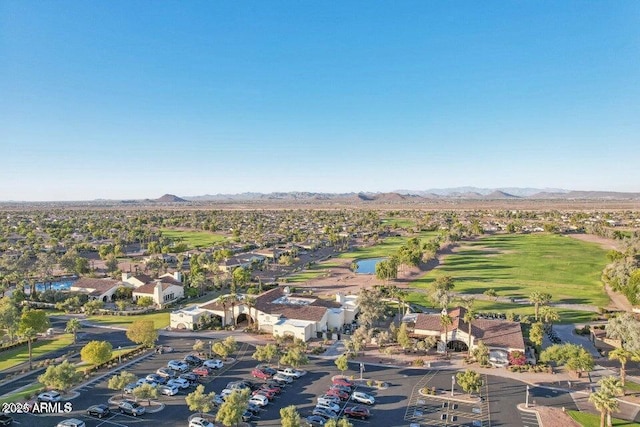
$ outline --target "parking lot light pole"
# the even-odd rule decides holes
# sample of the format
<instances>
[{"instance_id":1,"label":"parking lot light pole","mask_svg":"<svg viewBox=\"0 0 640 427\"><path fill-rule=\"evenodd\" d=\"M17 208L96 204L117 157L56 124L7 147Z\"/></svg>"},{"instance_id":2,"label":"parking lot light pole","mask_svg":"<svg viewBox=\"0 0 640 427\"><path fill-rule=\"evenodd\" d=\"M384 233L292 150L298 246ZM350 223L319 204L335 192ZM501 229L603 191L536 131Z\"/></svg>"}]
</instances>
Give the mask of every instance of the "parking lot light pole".
<instances>
[{"instance_id":1,"label":"parking lot light pole","mask_svg":"<svg viewBox=\"0 0 640 427\"><path fill-rule=\"evenodd\" d=\"M455 375L452 375L451 380L452 378L451 393L452 398L454 395L455 378Z\"/></svg>"},{"instance_id":2,"label":"parking lot light pole","mask_svg":"<svg viewBox=\"0 0 640 427\"><path fill-rule=\"evenodd\" d=\"M208 347L208 351L209 359L211 359L212 345L212 341L210 340L208 344L209 344Z\"/></svg>"},{"instance_id":3,"label":"parking lot light pole","mask_svg":"<svg viewBox=\"0 0 640 427\"><path fill-rule=\"evenodd\" d=\"M529 408L529 391L530 389L528 384L526 387L526 393L525 408Z\"/></svg>"},{"instance_id":4,"label":"parking lot light pole","mask_svg":"<svg viewBox=\"0 0 640 427\"><path fill-rule=\"evenodd\" d=\"M121 346L118 346L118 350L119 364L121 364Z\"/></svg>"}]
</instances>

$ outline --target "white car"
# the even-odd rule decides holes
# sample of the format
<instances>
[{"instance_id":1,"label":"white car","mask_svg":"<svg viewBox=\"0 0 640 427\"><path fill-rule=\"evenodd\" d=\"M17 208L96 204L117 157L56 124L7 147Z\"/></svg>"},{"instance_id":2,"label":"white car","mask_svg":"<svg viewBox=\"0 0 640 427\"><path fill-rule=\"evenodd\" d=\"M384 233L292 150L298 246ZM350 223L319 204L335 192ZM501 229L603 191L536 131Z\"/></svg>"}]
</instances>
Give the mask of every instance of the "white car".
<instances>
[{"instance_id":1,"label":"white car","mask_svg":"<svg viewBox=\"0 0 640 427\"><path fill-rule=\"evenodd\" d=\"M266 407L269 402L268 398L266 396L260 395L254 395L249 399L249 403L252 403L260 407Z\"/></svg>"},{"instance_id":2,"label":"white car","mask_svg":"<svg viewBox=\"0 0 640 427\"><path fill-rule=\"evenodd\" d=\"M179 389L177 386L163 385L158 388L158 389L161 394L169 396L173 396L179 393Z\"/></svg>"},{"instance_id":3,"label":"white car","mask_svg":"<svg viewBox=\"0 0 640 427\"><path fill-rule=\"evenodd\" d=\"M188 364L182 361L176 360L170 360L167 364L168 368L182 372L186 372L190 370Z\"/></svg>"},{"instance_id":4,"label":"white car","mask_svg":"<svg viewBox=\"0 0 640 427\"><path fill-rule=\"evenodd\" d=\"M316 405L316 408L321 408L337 413L339 413L341 408L338 404L332 403L327 403L323 402L323 403L318 402Z\"/></svg>"},{"instance_id":5,"label":"white car","mask_svg":"<svg viewBox=\"0 0 640 427\"><path fill-rule=\"evenodd\" d=\"M185 389L189 388L190 384L190 382L183 378L175 378L177 379L172 379L167 382L167 385L177 387L181 389Z\"/></svg>"},{"instance_id":6,"label":"white car","mask_svg":"<svg viewBox=\"0 0 640 427\"><path fill-rule=\"evenodd\" d=\"M361 392L357 392L357 391L352 394L351 399L357 402L362 403L369 405L373 405L375 402L375 398L372 396L368 394Z\"/></svg>"},{"instance_id":7,"label":"white car","mask_svg":"<svg viewBox=\"0 0 640 427\"><path fill-rule=\"evenodd\" d=\"M189 427L214 427L214 424L201 417L193 417L189 423Z\"/></svg>"},{"instance_id":8,"label":"white car","mask_svg":"<svg viewBox=\"0 0 640 427\"><path fill-rule=\"evenodd\" d=\"M41 393L37 396L37 400L40 402L57 402L61 400L61 396L60 393L54 390L52 390Z\"/></svg>"},{"instance_id":9,"label":"white car","mask_svg":"<svg viewBox=\"0 0 640 427\"><path fill-rule=\"evenodd\" d=\"M210 359L203 362L203 366L214 369L219 369L223 367L223 363L221 360L217 359Z\"/></svg>"},{"instance_id":10,"label":"white car","mask_svg":"<svg viewBox=\"0 0 640 427\"><path fill-rule=\"evenodd\" d=\"M157 387L158 385L157 383L153 381L146 378L141 378L143 379L139 379L136 383L137 386L140 386L146 383L146 384L150 384L153 387Z\"/></svg>"},{"instance_id":11,"label":"white car","mask_svg":"<svg viewBox=\"0 0 640 427\"><path fill-rule=\"evenodd\" d=\"M293 377L291 376L287 376L280 373L278 373L271 378L276 381L281 383L285 383L289 384L293 382Z\"/></svg>"},{"instance_id":12,"label":"white car","mask_svg":"<svg viewBox=\"0 0 640 427\"><path fill-rule=\"evenodd\" d=\"M81 420L74 418L70 419L67 419L62 421L58 423L56 427L85 427L85 422Z\"/></svg>"},{"instance_id":13,"label":"white car","mask_svg":"<svg viewBox=\"0 0 640 427\"><path fill-rule=\"evenodd\" d=\"M338 397L326 395L323 395L317 398L318 405L319 404L326 404L324 405L331 404L340 404L341 401Z\"/></svg>"}]
</instances>

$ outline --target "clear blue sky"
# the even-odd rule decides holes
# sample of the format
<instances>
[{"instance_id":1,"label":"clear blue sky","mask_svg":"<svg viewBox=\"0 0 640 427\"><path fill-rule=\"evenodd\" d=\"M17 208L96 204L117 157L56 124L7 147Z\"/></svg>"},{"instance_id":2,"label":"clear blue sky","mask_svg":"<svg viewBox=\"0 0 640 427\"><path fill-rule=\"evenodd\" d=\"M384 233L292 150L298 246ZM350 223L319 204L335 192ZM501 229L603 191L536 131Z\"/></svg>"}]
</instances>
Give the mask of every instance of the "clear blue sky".
<instances>
[{"instance_id":1,"label":"clear blue sky","mask_svg":"<svg viewBox=\"0 0 640 427\"><path fill-rule=\"evenodd\" d=\"M468 185L483 187L518 186L597 190L640 191L640 1L317 1L48 1L4 0L0 2L0 200L73 200L103 198L156 198L167 192L183 196L251 191L313 191L330 192L411 190Z\"/></svg>"}]
</instances>

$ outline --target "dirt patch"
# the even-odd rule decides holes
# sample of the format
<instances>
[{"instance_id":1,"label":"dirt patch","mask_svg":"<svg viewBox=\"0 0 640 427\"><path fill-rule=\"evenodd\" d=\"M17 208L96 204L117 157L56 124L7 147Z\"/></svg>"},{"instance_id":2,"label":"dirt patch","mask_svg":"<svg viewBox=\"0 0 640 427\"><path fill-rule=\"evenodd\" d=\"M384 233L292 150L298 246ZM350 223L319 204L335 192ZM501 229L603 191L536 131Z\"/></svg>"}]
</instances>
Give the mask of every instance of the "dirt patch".
<instances>
[{"instance_id":1,"label":"dirt patch","mask_svg":"<svg viewBox=\"0 0 640 427\"><path fill-rule=\"evenodd\" d=\"M575 239L600 245L604 249L609 250L613 249L616 250L620 250L619 241L590 234L567 234L565 235Z\"/></svg>"},{"instance_id":2,"label":"dirt patch","mask_svg":"<svg viewBox=\"0 0 640 427\"><path fill-rule=\"evenodd\" d=\"M534 409L539 413L543 427L580 427L580 424L578 423L566 413L561 409L550 407L543 406L539 406Z\"/></svg>"}]
</instances>

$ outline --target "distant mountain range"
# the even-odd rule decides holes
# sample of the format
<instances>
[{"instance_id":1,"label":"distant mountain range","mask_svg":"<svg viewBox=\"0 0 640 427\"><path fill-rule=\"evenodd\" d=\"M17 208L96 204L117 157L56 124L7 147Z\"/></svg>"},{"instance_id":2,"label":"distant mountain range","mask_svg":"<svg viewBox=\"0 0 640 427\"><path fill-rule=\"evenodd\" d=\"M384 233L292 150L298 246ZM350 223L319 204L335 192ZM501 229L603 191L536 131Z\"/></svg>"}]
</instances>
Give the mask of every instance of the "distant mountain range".
<instances>
[{"instance_id":1,"label":"distant mountain range","mask_svg":"<svg viewBox=\"0 0 640 427\"><path fill-rule=\"evenodd\" d=\"M408 201L415 202L431 200L446 200L450 199L465 200L515 200L519 199L536 200L640 200L640 193L615 192L607 191L575 191L563 189L549 188L542 189L509 187L505 188L493 188L458 187L423 190L398 190L390 192L327 193L305 192L280 192L266 193L248 192L237 194L211 194L196 196L183 196L165 195L155 201L163 203L216 201L220 202L247 201L317 201L326 200L364 202L399 202Z\"/></svg>"}]
</instances>

